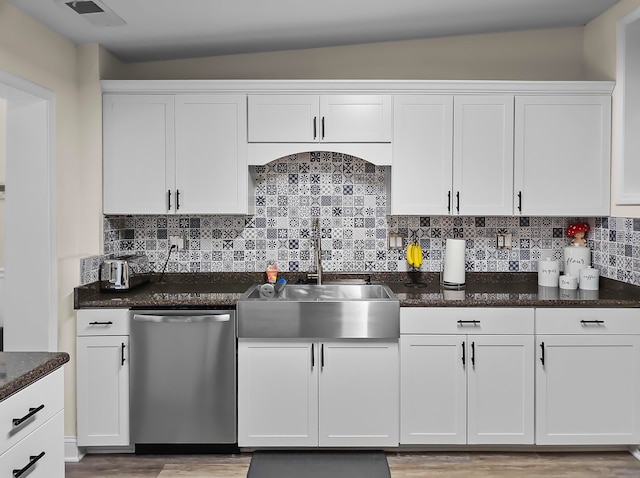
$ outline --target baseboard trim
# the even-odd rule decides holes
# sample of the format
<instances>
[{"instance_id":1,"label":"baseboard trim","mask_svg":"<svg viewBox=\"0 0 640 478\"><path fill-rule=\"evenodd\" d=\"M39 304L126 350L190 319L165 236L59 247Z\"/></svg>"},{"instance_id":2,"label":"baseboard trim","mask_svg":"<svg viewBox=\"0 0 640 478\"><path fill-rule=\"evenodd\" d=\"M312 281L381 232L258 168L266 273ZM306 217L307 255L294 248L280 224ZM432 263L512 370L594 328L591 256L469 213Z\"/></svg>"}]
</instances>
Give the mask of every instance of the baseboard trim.
<instances>
[{"instance_id":1,"label":"baseboard trim","mask_svg":"<svg viewBox=\"0 0 640 478\"><path fill-rule=\"evenodd\" d=\"M77 436L64 436L64 450L65 462L76 463L80 461L84 457L85 453L84 449L79 448L77 444Z\"/></svg>"}]
</instances>

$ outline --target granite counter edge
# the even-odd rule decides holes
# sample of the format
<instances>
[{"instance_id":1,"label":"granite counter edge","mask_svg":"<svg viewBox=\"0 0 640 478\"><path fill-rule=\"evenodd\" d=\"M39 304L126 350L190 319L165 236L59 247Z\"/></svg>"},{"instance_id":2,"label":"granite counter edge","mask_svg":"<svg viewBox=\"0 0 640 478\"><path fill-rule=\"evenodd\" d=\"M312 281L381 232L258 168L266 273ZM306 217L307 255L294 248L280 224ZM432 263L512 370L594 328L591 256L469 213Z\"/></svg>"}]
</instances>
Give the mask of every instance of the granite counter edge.
<instances>
[{"instance_id":1,"label":"granite counter edge","mask_svg":"<svg viewBox=\"0 0 640 478\"><path fill-rule=\"evenodd\" d=\"M29 386L45 376L61 367L70 360L69 354L65 352L53 353L53 356L45 362L34 367L25 373L0 387L0 402L6 399ZM5 354L11 354L11 352L5 352Z\"/></svg>"}]
</instances>

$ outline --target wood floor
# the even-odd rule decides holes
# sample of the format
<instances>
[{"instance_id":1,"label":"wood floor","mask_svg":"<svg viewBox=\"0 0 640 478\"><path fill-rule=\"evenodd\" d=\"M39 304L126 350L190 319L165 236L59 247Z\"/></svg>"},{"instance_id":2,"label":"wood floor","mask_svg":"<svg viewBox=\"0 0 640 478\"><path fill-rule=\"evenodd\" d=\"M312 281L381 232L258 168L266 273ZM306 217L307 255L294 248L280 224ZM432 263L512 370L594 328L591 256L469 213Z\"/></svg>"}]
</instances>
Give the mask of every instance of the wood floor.
<instances>
[{"instance_id":1,"label":"wood floor","mask_svg":"<svg viewBox=\"0 0 640 478\"><path fill-rule=\"evenodd\" d=\"M567 453L470 453L466 452L446 453L433 452L429 453L387 453L392 478L505 478L509 477L536 478L640 478L640 462L627 452ZM80 463L67 463L65 478L245 478L252 455L243 453L238 455L175 455L167 456L122 454L118 455L86 455Z\"/></svg>"}]
</instances>

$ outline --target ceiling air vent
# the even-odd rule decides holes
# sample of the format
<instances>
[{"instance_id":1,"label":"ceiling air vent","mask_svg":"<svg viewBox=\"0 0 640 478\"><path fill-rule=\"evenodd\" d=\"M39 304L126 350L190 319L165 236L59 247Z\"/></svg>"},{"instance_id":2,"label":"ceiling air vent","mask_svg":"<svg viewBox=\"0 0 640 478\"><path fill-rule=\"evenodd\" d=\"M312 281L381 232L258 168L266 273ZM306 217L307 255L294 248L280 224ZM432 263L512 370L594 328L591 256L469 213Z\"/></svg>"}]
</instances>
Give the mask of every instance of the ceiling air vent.
<instances>
[{"instance_id":1,"label":"ceiling air vent","mask_svg":"<svg viewBox=\"0 0 640 478\"><path fill-rule=\"evenodd\" d=\"M93 1L70 1L65 4L79 14L83 14L96 13L104 12L104 10Z\"/></svg>"},{"instance_id":2,"label":"ceiling air vent","mask_svg":"<svg viewBox=\"0 0 640 478\"><path fill-rule=\"evenodd\" d=\"M95 25L102 26L109 26L126 25L125 21L110 9L102 2L98 0L85 0L71 1L63 0L62 3L88 21Z\"/></svg>"}]
</instances>

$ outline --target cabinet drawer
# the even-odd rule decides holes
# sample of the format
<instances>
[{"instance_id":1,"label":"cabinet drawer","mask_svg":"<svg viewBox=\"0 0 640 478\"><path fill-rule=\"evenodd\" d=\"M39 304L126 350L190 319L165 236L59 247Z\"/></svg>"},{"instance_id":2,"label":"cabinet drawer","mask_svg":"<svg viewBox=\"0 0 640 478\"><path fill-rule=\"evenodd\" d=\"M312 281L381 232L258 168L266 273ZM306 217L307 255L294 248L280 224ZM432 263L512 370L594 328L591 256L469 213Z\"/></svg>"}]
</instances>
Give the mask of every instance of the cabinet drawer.
<instances>
[{"instance_id":1,"label":"cabinet drawer","mask_svg":"<svg viewBox=\"0 0 640 478\"><path fill-rule=\"evenodd\" d=\"M506 334L534 334L534 310L530 308L454 308L446 307L442 308L434 307L432 308L400 308L400 334L491 334L495 335Z\"/></svg>"},{"instance_id":2,"label":"cabinet drawer","mask_svg":"<svg viewBox=\"0 0 640 478\"><path fill-rule=\"evenodd\" d=\"M77 336L96 335L129 335L129 309L80 309L77 314Z\"/></svg>"},{"instance_id":3,"label":"cabinet drawer","mask_svg":"<svg viewBox=\"0 0 640 478\"><path fill-rule=\"evenodd\" d=\"M64 412L60 411L56 415L30 435L0 456L0 477L14 477L14 470L22 470L30 464L34 463L26 469L22 476L30 478L64 478L65 474L64 455Z\"/></svg>"},{"instance_id":4,"label":"cabinet drawer","mask_svg":"<svg viewBox=\"0 0 640 478\"><path fill-rule=\"evenodd\" d=\"M60 368L15 394L0 403L0 453L5 451L34 431L52 417L63 409L63 386L63 369ZM17 426L12 420L22 418L29 414L32 409L40 409ZM5 476L1 471L0 476Z\"/></svg>"},{"instance_id":5,"label":"cabinet drawer","mask_svg":"<svg viewBox=\"0 0 640 478\"><path fill-rule=\"evenodd\" d=\"M640 309L628 308L548 308L536 309L535 314L536 333L541 334L640 334Z\"/></svg>"}]
</instances>

